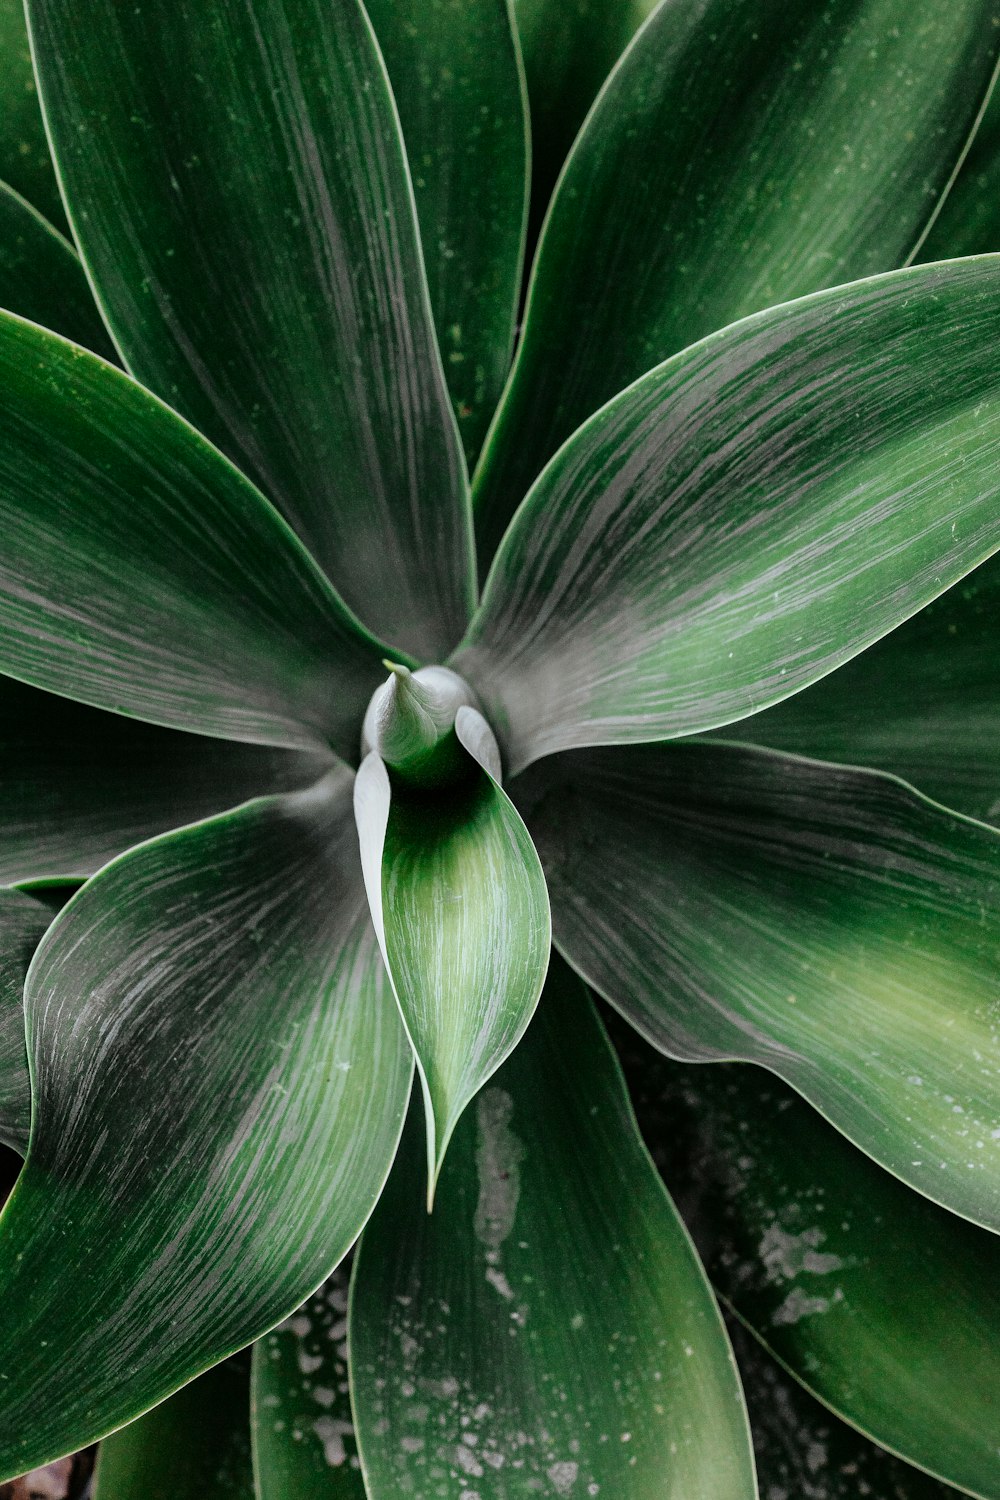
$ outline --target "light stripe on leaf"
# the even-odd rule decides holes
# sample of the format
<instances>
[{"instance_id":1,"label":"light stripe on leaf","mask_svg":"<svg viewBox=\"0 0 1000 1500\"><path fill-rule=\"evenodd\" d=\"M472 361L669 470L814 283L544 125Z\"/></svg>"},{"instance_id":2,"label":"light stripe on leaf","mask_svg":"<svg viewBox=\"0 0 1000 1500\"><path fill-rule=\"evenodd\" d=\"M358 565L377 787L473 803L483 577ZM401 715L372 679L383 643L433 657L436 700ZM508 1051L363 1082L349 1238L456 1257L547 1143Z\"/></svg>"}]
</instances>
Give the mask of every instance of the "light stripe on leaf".
<instances>
[{"instance_id":1,"label":"light stripe on leaf","mask_svg":"<svg viewBox=\"0 0 1000 1500\"><path fill-rule=\"evenodd\" d=\"M92 1441L136 1416L291 1313L343 1256L367 1218L393 1159L412 1074L409 1050L369 925L351 810L351 775L341 768L307 791L269 798L138 847L104 869L62 911L32 963L25 998L35 1110L27 1162L0 1221L0 1271L7 1294L0 1309L0 1342L18 1379L0 1408L0 1475L12 1475Z\"/></svg>"},{"instance_id":2,"label":"light stripe on leaf","mask_svg":"<svg viewBox=\"0 0 1000 1500\"><path fill-rule=\"evenodd\" d=\"M31 1111L31 1090L26 1049L23 998L24 979L34 952L52 918L52 912L46 905L27 894L10 888L0 888L0 1143L23 1154L28 1140Z\"/></svg>"},{"instance_id":3,"label":"light stripe on leaf","mask_svg":"<svg viewBox=\"0 0 1000 1500\"><path fill-rule=\"evenodd\" d=\"M672 1056L693 1060L741 1058L762 1063L791 1083L864 1150L919 1191L978 1223L1000 1229L1000 1040L996 978L1000 961L1000 834L931 803L894 778L739 746L705 743L607 750L555 757L525 779L521 803L543 858L553 905L555 940L576 968L652 1042Z\"/></svg>"},{"instance_id":4,"label":"light stripe on leaf","mask_svg":"<svg viewBox=\"0 0 1000 1500\"><path fill-rule=\"evenodd\" d=\"M401 1012L416 1057L425 1106L429 1202L455 1124L474 1095L518 1043L534 1012L548 964L550 939L548 898L539 859L519 814L494 777L471 759L467 780L435 792L392 782L382 761L373 752L362 764L356 783L356 808L370 908Z\"/></svg>"},{"instance_id":5,"label":"light stripe on leaf","mask_svg":"<svg viewBox=\"0 0 1000 1500\"><path fill-rule=\"evenodd\" d=\"M370 1500L432 1494L441 1484L490 1500L537 1493L556 1496L612 1495L615 1500L752 1500L756 1493L745 1412L728 1342L701 1266L642 1146L613 1055L584 989L564 967L554 967L533 1026L524 1041L459 1123L439 1181L434 1214L422 1214L423 1170L419 1120L411 1117L394 1172L355 1258L350 1316L353 1397L362 1461Z\"/></svg>"},{"instance_id":6,"label":"light stripe on leaf","mask_svg":"<svg viewBox=\"0 0 1000 1500\"><path fill-rule=\"evenodd\" d=\"M0 0L0 179L9 185L61 229L65 229L65 218L38 101L26 26L23 0Z\"/></svg>"},{"instance_id":7,"label":"light stripe on leaf","mask_svg":"<svg viewBox=\"0 0 1000 1500\"><path fill-rule=\"evenodd\" d=\"M435 339L409 176L388 79L361 0L215 0L183 0L124 8L114 0L30 0L29 14L43 105L77 241L127 367L224 450L279 508L356 613L394 645L437 660L462 633L473 597L471 517L465 468Z\"/></svg>"},{"instance_id":8,"label":"light stripe on leaf","mask_svg":"<svg viewBox=\"0 0 1000 1500\"><path fill-rule=\"evenodd\" d=\"M24 199L0 181L0 307L47 327L113 361L117 357L98 311L77 254L67 240Z\"/></svg>"},{"instance_id":9,"label":"light stripe on leaf","mask_svg":"<svg viewBox=\"0 0 1000 1500\"><path fill-rule=\"evenodd\" d=\"M830 0L822 4L775 5L772 0L668 0L651 15L614 71L577 140L556 193L535 263L515 369L476 478L477 531L486 565L521 497L547 460L583 420L649 368L716 330L765 307L908 263L954 171L986 97L1000 50L1000 11L995 0Z\"/></svg>"},{"instance_id":10,"label":"light stripe on leaf","mask_svg":"<svg viewBox=\"0 0 1000 1500\"><path fill-rule=\"evenodd\" d=\"M1000 257L984 257L875 277L760 314L721 332L650 372L578 431L539 478L503 541L466 643L451 662L478 693L514 772L542 754L588 744L660 739L712 729L783 699L849 659L953 584L1000 545Z\"/></svg>"}]
</instances>

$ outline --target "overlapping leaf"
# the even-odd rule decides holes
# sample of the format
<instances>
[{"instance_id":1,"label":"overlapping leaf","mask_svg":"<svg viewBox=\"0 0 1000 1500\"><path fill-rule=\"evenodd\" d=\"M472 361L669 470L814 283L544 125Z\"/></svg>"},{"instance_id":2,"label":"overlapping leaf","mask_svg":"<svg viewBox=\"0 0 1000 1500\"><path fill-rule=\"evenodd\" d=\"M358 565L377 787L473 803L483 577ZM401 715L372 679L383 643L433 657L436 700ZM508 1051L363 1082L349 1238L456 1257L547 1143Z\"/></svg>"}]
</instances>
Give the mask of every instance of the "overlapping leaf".
<instances>
[{"instance_id":1,"label":"overlapping leaf","mask_svg":"<svg viewBox=\"0 0 1000 1500\"><path fill-rule=\"evenodd\" d=\"M99 0L81 10L74 0L32 0L29 11L43 102L75 232L114 336L130 369L231 456L283 512L352 607L388 640L434 659L455 643L466 621L472 595L471 534L465 471L435 340L409 179L388 80L361 1L223 0L207 9L199 0L134 8Z\"/></svg>"},{"instance_id":2,"label":"overlapping leaf","mask_svg":"<svg viewBox=\"0 0 1000 1500\"><path fill-rule=\"evenodd\" d=\"M350 1318L353 1393L361 1452L370 1500L432 1493L440 1484L488 1500L517 1495L612 1495L618 1500L751 1499L756 1493L745 1413L724 1330L699 1263L640 1142L615 1062L583 987L562 968L554 970L528 1036L459 1124L441 1176L433 1216L422 1213L423 1171L419 1119L410 1120L398 1163L355 1259Z\"/></svg>"},{"instance_id":3,"label":"overlapping leaf","mask_svg":"<svg viewBox=\"0 0 1000 1500\"><path fill-rule=\"evenodd\" d=\"M0 1143L23 1154L28 1138L31 1108L31 1095L25 1039L24 1013L22 1000L24 980L33 954L52 918L52 912L45 904L17 890L0 886Z\"/></svg>"},{"instance_id":4,"label":"overlapping leaf","mask_svg":"<svg viewBox=\"0 0 1000 1500\"><path fill-rule=\"evenodd\" d=\"M496 557L479 611L452 665L474 685L515 772L537 756L583 744L657 739L709 729L778 701L850 658L959 579L1000 545L1000 384L994 355L1000 336L1000 257L985 257L875 277L747 319L666 362L608 405L567 443L533 488Z\"/></svg>"},{"instance_id":5,"label":"overlapping leaf","mask_svg":"<svg viewBox=\"0 0 1000 1500\"><path fill-rule=\"evenodd\" d=\"M1000 958L1000 835L933 805L893 778L741 747L705 744L588 751L541 764L522 805L545 864L557 943L582 974L652 1041L672 1056L690 1059L744 1058L764 1063L794 1085L862 1148L920 1191L979 1223L1000 1229L1000 1037L997 1030L996 976Z\"/></svg>"},{"instance_id":6,"label":"overlapping leaf","mask_svg":"<svg viewBox=\"0 0 1000 1500\"><path fill-rule=\"evenodd\" d=\"M23 0L0 0L0 57L4 62L0 77L0 178L61 228L66 224L38 102L25 20Z\"/></svg>"},{"instance_id":7,"label":"overlapping leaf","mask_svg":"<svg viewBox=\"0 0 1000 1500\"><path fill-rule=\"evenodd\" d=\"M270 798L139 847L108 866L63 910L36 956L25 991L35 1112L27 1163L2 1217L0 1337L11 1381L0 1409L0 1475L17 1474L123 1424L290 1313L330 1271L357 1235L380 1190L393 1157L412 1072L409 1050L370 930L351 811L351 775L340 769L308 791Z\"/></svg>"},{"instance_id":8,"label":"overlapping leaf","mask_svg":"<svg viewBox=\"0 0 1000 1500\"><path fill-rule=\"evenodd\" d=\"M902 265L915 250L975 123L1000 51L1000 13L994 0L849 0L775 6L771 0L668 0L643 27L602 94L567 164L536 259L515 371L476 480L477 527L486 564L518 502L547 459L586 417L655 364L734 320L770 305Z\"/></svg>"},{"instance_id":9,"label":"overlapping leaf","mask_svg":"<svg viewBox=\"0 0 1000 1500\"><path fill-rule=\"evenodd\" d=\"M741 1318L811 1391L876 1441L985 1500L1000 1496L1000 1412L996 1400L1000 1322L995 1294L1000 1240L919 1197L869 1161L778 1080L750 1066L683 1068L647 1054L627 1058L626 1066L641 1123L658 1163L690 1224L714 1281Z\"/></svg>"},{"instance_id":10,"label":"overlapping leaf","mask_svg":"<svg viewBox=\"0 0 1000 1500\"><path fill-rule=\"evenodd\" d=\"M80 262L70 244L24 199L0 181L0 307L48 327L113 361L115 354L96 307Z\"/></svg>"},{"instance_id":11,"label":"overlapping leaf","mask_svg":"<svg viewBox=\"0 0 1000 1500\"><path fill-rule=\"evenodd\" d=\"M994 88L984 116L954 183L920 250L920 260L928 261L995 251L1000 245L1000 214L997 207L1000 190L1000 90Z\"/></svg>"}]
</instances>

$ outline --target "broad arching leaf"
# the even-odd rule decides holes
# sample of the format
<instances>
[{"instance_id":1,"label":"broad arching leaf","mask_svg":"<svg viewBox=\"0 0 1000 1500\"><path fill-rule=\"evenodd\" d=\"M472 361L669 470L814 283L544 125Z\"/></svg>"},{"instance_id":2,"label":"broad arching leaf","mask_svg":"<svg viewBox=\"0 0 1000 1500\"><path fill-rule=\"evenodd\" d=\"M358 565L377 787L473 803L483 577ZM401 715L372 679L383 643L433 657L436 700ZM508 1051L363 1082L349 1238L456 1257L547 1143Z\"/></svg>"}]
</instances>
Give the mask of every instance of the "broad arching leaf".
<instances>
[{"instance_id":1,"label":"broad arching leaf","mask_svg":"<svg viewBox=\"0 0 1000 1500\"><path fill-rule=\"evenodd\" d=\"M769 1349L817 1396L874 1440L974 1495L996 1500L1000 1493L1000 1410L995 1396L1000 1375L1000 1317L995 1290L1000 1261L1000 1239L917 1196L857 1151L788 1088L760 1070L742 1065L682 1068L644 1052L626 1056L626 1070L645 1137L693 1232L717 1289Z\"/></svg>"},{"instance_id":2,"label":"broad arching leaf","mask_svg":"<svg viewBox=\"0 0 1000 1500\"><path fill-rule=\"evenodd\" d=\"M12 1379L0 1409L0 1476L12 1475L90 1442L133 1418L288 1315L320 1283L351 1245L371 1210L393 1159L412 1072L408 1048L368 921L351 808L351 775L341 768L307 791L267 799L141 846L107 866L63 909L33 961L25 996L35 1109L27 1163L0 1220L0 1342Z\"/></svg>"},{"instance_id":3,"label":"broad arching leaf","mask_svg":"<svg viewBox=\"0 0 1000 1500\"><path fill-rule=\"evenodd\" d=\"M994 822L1000 820L1000 705L995 655L1000 644L1000 559L993 558L862 654L808 688L763 713L729 726L725 736L820 758L878 768L901 776L926 794L966 814Z\"/></svg>"},{"instance_id":4,"label":"broad arching leaf","mask_svg":"<svg viewBox=\"0 0 1000 1500\"><path fill-rule=\"evenodd\" d=\"M46 137L36 90L22 0L0 0L0 180L8 184L60 228L65 228L65 218Z\"/></svg>"},{"instance_id":5,"label":"broad arching leaf","mask_svg":"<svg viewBox=\"0 0 1000 1500\"><path fill-rule=\"evenodd\" d=\"M850 658L946 589L1000 545L1000 257L985 257L876 277L749 318L668 361L609 404L569 441L535 484L497 554L479 611L453 664L478 693L514 772L544 753L587 744L661 739L717 727L786 697Z\"/></svg>"},{"instance_id":6,"label":"broad arching leaf","mask_svg":"<svg viewBox=\"0 0 1000 1500\"><path fill-rule=\"evenodd\" d=\"M0 307L47 327L113 361L116 355L100 317L78 256L66 239L23 198L0 181Z\"/></svg>"},{"instance_id":7,"label":"broad arching leaf","mask_svg":"<svg viewBox=\"0 0 1000 1500\"><path fill-rule=\"evenodd\" d=\"M1000 1036L997 1025L997 972L1000 965L1000 834L928 802L896 779L742 746L705 743L576 753L544 762L525 782L521 802L544 862L552 902L555 941L574 966L652 1042L671 1056L691 1060L740 1058L763 1063L796 1087L859 1146L919 1191L978 1223L1000 1230Z\"/></svg>"},{"instance_id":8,"label":"broad arching leaf","mask_svg":"<svg viewBox=\"0 0 1000 1500\"><path fill-rule=\"evenodd\" d=\"M430 297L447 382L468 460L473 463L509 370L520 287L528 179L528 134L522 74L508 0L367 0L366 6L382 50L398 109L413 182Z\"/></svg>"},{"instance_id":9,"label":"broad arching leaf","mask_svg":"<svg viewBox=\"0 0 1000 1500\"><path fill-rule=\"evenodd\" d=\"M615 1060L583 987L563 968L554 969L534 1024L520 1047L460 1122L441 1176L433 1215L424 1214L420 1120L411 1117L395 1169L355 1259L350 1316L352 1382L359 1443L370 1500L433 1494L439 1485L487 1500L534 1494L569 1497L601 1494L619 1500L752 1500L756 1493L744 1406L724 1329L700 1264L638 1137Z\"/></svg>"},{"instance_id":10,"label":"broad arching leaf","mask_svg":"<svg viewBox=\"0 0 1000 1500\"><path fill-rule=\"evenodd\" d=\"M357 1449L349 1392L347 1338L348 1276L342 1264L315 1294L287 1320L255 1345L253 1363L253 1441L258 1500L367 1500Z\"/></svg>"},{"instance_id":11,"label":"broad arching leaf","mask_svg":"<svg viewBox=\"0 0 1000 1500\"><path fill-rule=\"evenodd\" d=\"M342 754L353 757L366 701L379 679L382 649L356 622L280 517L253 486L183 420L123 373L51 334L4 313L0 318L0 670L55 692L179 728L240 740L311 748L326 739Z\"/></svg>"},{"instance_id":12,"label":"broad arching leaf","mask_svg":"<svg viewBox=\"0 0 1000 1500\"><path fill-rule=\"evenodd\" d=\"M171 0L135 7L108 0L31 0L29 12L44 107L76 237L127 367L223 449L279 507L355 612L395 645L437 660L461 634L472 601L471 524L465 470L434 334L409 178L388 80L361 0Z\"/></svg>"},{"instance_id":13,"label":"broad arching leaf","mask_svg":"<svg viewBox=\"0 0 1000 1500\"><path fill-rule=\"evenodd\" d=\"M250 1355L246 1351L212 1368L152 1411L105 1439L100 1446L94 1484L94 1500L255 1500L250 1437Z\"/></svg>"},{"instance_id":14,"label":"broad arching leaf","mask_svg":"<svg viewBox=\"0 0 1000 1500\"><path fill-rule=\"evenodd\" d=\"M987 93L1000 50L997 0L828 0L822 4L776 4L774 0L666 0L640 30L603 91L567 163L535 261L515 371L482 459L475 494L481 557L487 565L515 508L548 458L588 416L652 366L726 325L774 304L903 265L914 252L961 157Z\"/></svg>"},{"instance_id":15,"label":"broad arching leaf","mask_svg":"<svg viewBox=\"0 0 1000 1500\"><path fill-rule=\"evenodd\" d=\"M29 895L7 887L0 887L0 1144L24 1154L28 1139L31 1110L31 1091L26 1050L23 999L24 980L33 954L54 914L47 906Z\"/></svg>"},{"instance_id":16,"label":"broad arching leaf","mask_svg":"<svg viewBox=\"0 0 1000 1500\"><path fill-rule=\"evenodd\" d=\"M551 933L548 899L540 862L519 813L493 776L471 761L468 781L436 792L392 782L384 763L373 752L362 764L356 782L355 803L369 902L375 927L418 1066L424 1102L429 1203L454 1126L469 1102L517 1044L532 1017L548 966Z\"/></svg>"},{"instance_id":17,"label":"broad arching leaf","mask_svg":"<svg viewBox=\"0 0 1000 1500\"><path fill-rule=\"evenodd\" d=\"M317 780L330 767L332 756L321 750L307 752L238 743L178 732L96 709L0 676L0 882L85 877L129 847L155 835L217 813L259 795L302 788Z\"/></svg>"}]
</instances>

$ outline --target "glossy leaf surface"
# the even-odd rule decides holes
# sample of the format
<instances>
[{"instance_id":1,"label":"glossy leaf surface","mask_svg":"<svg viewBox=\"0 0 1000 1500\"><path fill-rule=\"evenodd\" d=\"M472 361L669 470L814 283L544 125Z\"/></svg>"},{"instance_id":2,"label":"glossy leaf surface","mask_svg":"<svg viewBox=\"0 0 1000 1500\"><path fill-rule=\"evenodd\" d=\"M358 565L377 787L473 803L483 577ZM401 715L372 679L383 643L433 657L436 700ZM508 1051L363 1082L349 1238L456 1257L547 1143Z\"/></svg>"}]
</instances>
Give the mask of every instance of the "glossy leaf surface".
<instances>
[{"instance_id":1,"label":"glossy leaf surface","mask_svg":"<svg viewBox=\"0 0 1000 1500\"><path fill-rule=\"evenodd\" d=\"M253 1431L258 1500L367 1500L354 1433L349 1393L347 1351L348 1276L343 1264L296 1313L255 1345L253 1377Z\"/></svg>"},{"instance_id":2,"label":"glossy leaf surface","mask_svg":"<svg viewBox=\"0 0 1000 1500\"><path fill-rule=\"evenodd\" d=\"M569 160L536 258L515 373L477 478L476 499L482 556L487 563L514 509L547 459L586 417L652 366L727 324L768 306L902 265L915 250L978 117L1000 50L1000 11L995 0L834 0L792 7L767 0L670 0L654 12L609 81Z\"/></svg>"},{"instance_id":3,"label":"glossy leaf surface","mask_svg":"<svg viewBox=\"0 0 1000 1500\"><path fill-rule=\"evenodd\" d=\"M72 0L33 0L29 9L44 104L76 235L128 367L232 457L286 516L353 609L389 641L435 660L455 642L465 625L471 600L471 535L464 467L436 346L409 179L387 78L361 1L226 0L207 9L199 0L123 8L113 0L94 0L84 11Z\"/></svg>"},{"instance_id":4,"label":"glossy leaf surface","mask_svg":"<svg viewBox=\"0 0 1000 1500\"><path fill-rule=\"evenodd\" d=\"M31 1092L26 1049L23 998L24 979L34 952L52 918L52 913L44 904L17 890L0 887L0 1143L23 1154L28 1140L31 1110Z\"/></svg>"},{"instance_id":5,"label":"glossy leaf surface","mask_svg":"<svg viewBox=\"0 0 1000 1500\"><path fill-rule=\"evenodd\" d=\"M272 507L222 456L177 416L129 378L63 340L0 313L0 521L5 543L0 569L0 669L44 688L172 726L240 740L311 747L326 738L347 757L356 755L358 730L369 694L379 680L381 648L359 627Z\"/></svg>"},{"instance_id":6,"label":"glossy leaf surface","mask_svg":"<svg viewBox=\"0 0 1000 1500\"><path fill-rule=\"evenodd\" d=\"M3 64L0 85L0 178L61 228L66 224L46 138L36 90L22 0L0 0L0 58Z\"/></svg>"},{"instance_id":7,"label":"glossy leaf surface","mask_svg":"<svg viewBox=\"0 0 1000 1500\"><path fill-rule=\"evenodd\" d=\"M684 352L635 384L578 432L541 476L504 540L468 638L452 663L478 693L514 772L539 755L590 743L653 740L713 728L782 699L850 658L959 579L1000 544L1000 382L993 353L1000 337L1000 256L873 277L751 318Z\"/></svg>"},{"instance_id":8,"label":"glossy leaf surface","mask_svg":"<svg viewBox=\"0 0 1000 1500\"><path fill-rule=\"evenodd\" d=\"M647 1054L625 1065L643 1129L669 1186L693 1230L712 1279L740 1316L809 1389L875 1440L985 1500L1000 1496L1000 1412L996 1400L1000 1320L995 1294L1000 1240L917 1196L857 1151L788 1088L760 1070L744 1066L683 1068Z\"/></svg>"},{"instance_id":9,"label":"glossy leaf surface","mask_svg":"<svg viewBox=\"0 0 1000 1500\"><path fill-rule=\"evenodd\" d=\"M258 795L302 788L317 780L330 767L331 757L323 751L304 752L236 743L178 732L94 709L5 677L0 682L0 881L85 876L131 846L157 834L220 812Z\"/></svg>"},{"instance_id":10,"label":"glossy leaf surface","mask_svg":"<svg viewBox=\"0 0 1000 1500\"><path fill-rule=\"evenodd\" d=\"M1000 564L993 558L863 654L807 689L761 714L728 727L726 736L826 759L874 767L900 775L928 795L961 812L990 821L1000 818L1000 764L996 753L1000 735L1000 709L994 653L1000 640Z\"/></svg>"},{"instance_id":11,"label":"glossy leaf surface","mask_svg":"<svg viewBox=\"0 0 1000 1500\"><path fill-rule=\"evenodd\" d=\"M756 1493L742 1398L719 1314L691 1245L641 1146L618 1069L584 989L563 967L553 971L534 1024L521 1045L459 1124L440 1179L434 1214L422 1213L423 1172L419 1120L410 1119L397 1165L356 1256L350 1316L352 1375L359 1440L370 1500L432 1493L440 1483L487 1500L538 1493L558 1496L613 1495L616 1500L751 1499Z\"/></svg>"},{"instance_id":12,"label":"glossy leaf surface","mask_svg":"<svg viewBox=\"0 0 1000 1500\"><path fill-rule=\"evenodd\" d=\"M700 744L574 754L540 766L525 814L543 858L553 905L555 940L577 969L652 1042L672 1056L693 1060L743 1058L763 1063L793 1084L857 1144L917 1189L977 1222L1000 1228L1000 1037L997 1026L996 974L1000 956L1000 835L928 802L893 778L736 746Z\"/></svg>"},{"instance_id":13,"label":"glossy leaf surface","mask_svg":"<svg viewBox=\"0 0 1000 1500\"><path fill-rule=\"evenodd\" d=\"M528 170L526 104L508 0L367 0L366 8L379 40L399 112L414 188L429 290L448 387L469 462L473 462L509 369L520 285Z\"/></svg>"},{"instance_id":14,"label":"glossy leaf surface","mask_svg":"<svg viewBox=\"0 0 1000 1500\"><path fill-rule=\"evenodd\" d=\"M130 1420L291 1312L340 1260L367 1218L392 1161L412 1073L409 1052L368 922L351 812L351 776L341 769L309 791L268 799L139 847L108 866L64 908L34 960L25 995L36 1110L27 1163L2 1217L0 1339L18 1379L5 1394L0 1419L0 1474L20 1473ZM58 1254L52 1252L52 1224L59 1225Z\"/></svg>"},{"instance_id":15,"label":"glossy leaf surface","mask_svg":"<svg viewBox=\"0 0 1000 1500\"><path fill-rule=\"evenodd\" d=\"M48 327L112 361L116 356L95 304L78 256L65 238L24 199L0 181L0 307Z\"/></svg>"},{"instance_id":16,"label":"glossy leaf surface","mask_svg":"<svg viewBox=\"0 0 1000 1500\"><path fill-rule=\"evenodd\" d=\"M452 1131L464 1108L519 1041L534 1012L548 966L551 930L545 880L532 841L515 807L494 778L470 760L469 780L436 792L392 782L378 755L369 755L358 774L355 798L366 882L373 918L420 1074L425 1107L429 1201Z\"/></svg>"},{"instance_id":17,"label":"glossy leaf surface","mask_svg":"<svg viewBox=\"0 0 1000 1500\"><path fill-rule=\"evenodd\" d=\"M94 1500L255 1500L250 1448L250 1360L248 1351L212 1368L145 1416L104 1440L100 1447L94 1487Z\"/></svg>"}]
</instances>

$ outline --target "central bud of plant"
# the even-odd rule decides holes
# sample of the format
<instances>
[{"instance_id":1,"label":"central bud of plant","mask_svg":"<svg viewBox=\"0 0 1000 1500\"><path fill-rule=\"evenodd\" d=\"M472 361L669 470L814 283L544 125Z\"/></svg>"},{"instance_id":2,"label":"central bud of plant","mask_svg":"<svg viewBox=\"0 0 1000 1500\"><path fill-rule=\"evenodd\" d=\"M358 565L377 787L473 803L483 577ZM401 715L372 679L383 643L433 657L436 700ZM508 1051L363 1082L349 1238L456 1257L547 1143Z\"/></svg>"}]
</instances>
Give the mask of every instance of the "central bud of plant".
<instances>
[{"instance_id":1,"label":"central bud of plant","mask_svg":"<svg viewBox=\"0 0 1000 1500\"><path fill-rule=\"evenodd\" d=\"M374 693L363 721L362 756L374 750L400 779L418 786L438 787L466 779L477 761L499 778L499 753L496 742L480 710L475 694L461 676L444 666L428 666L414 670L385 659L390 676ZM469 733L462 735L456 728L456 719L462 709L469 711L465 718Z\"/></svg>"}]
</instances>

